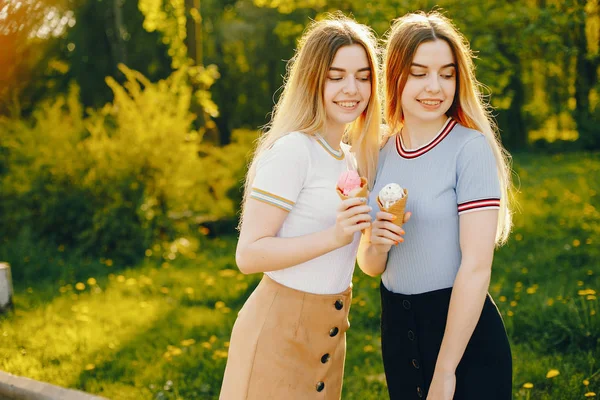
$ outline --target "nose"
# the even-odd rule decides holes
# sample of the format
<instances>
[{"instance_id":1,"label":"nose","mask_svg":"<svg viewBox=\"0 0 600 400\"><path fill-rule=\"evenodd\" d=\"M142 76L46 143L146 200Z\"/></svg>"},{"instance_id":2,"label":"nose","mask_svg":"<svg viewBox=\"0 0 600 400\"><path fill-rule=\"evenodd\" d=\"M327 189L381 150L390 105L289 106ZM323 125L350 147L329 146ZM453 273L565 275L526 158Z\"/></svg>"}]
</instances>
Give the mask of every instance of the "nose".
<instances>
[{"instance_id":1,"label":"nose","mask_svg":"<svg viewBox=\"0 0 600 400\"><path fill-rule=\"evenodd\" d=\"M439 75L435 74L431 74L431 75L428 80L426 88L426 91L432 93L438 93L441 89L439 79Z\"/></svg>"},{"instance_id":2,"label":"nose","mask_svg":"<svg viewBox=\"0 0 600 400\"><path fill-rule=\"evenodd\" d=\"M351 75L347 77L345 84L343 88L343 93L352 95L357 93L358 90L357 85L356 79L355 77Z\"/></svg>"}]
</instances>

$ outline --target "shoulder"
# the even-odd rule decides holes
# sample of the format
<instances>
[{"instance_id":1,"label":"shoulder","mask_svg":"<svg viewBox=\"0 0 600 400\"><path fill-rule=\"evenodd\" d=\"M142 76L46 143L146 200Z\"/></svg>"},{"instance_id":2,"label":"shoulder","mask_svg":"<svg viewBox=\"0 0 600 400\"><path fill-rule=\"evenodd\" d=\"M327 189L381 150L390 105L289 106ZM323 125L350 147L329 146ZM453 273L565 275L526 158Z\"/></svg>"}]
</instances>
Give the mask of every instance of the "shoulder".
<instances>
[{"instance_id":1,"label":"shoulder","mask_svg":"<svg viewBox=\"0 0 600 400\"><path fill-rule=\"evenodd\" d=\"M296 131L288 133L276 140L271 149L284 149L299 150L303 148L308 149L314 139L306 133Z\"/></svg>"},{"instance_id":2,"label":"shoulder","mask_svg":"<svg viewBox=\"0 0 600 400\"><path fill-rule=\"evenodd\" d=\"M463 145L475 139L480 138L485 139L484 135L480 132L474 129L470 128L464 126L457 122L452 131L452 136L456 139L458 143Z\"/></svg>"}]
</instances>

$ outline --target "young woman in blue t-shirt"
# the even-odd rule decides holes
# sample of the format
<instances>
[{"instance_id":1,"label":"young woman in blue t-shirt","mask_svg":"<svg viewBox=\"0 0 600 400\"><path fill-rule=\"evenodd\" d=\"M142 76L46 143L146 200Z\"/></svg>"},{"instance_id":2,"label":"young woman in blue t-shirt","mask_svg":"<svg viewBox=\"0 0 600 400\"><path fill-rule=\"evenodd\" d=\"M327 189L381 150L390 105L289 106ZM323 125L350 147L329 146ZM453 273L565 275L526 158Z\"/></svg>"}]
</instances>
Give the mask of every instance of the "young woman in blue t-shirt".
<instances>
[{"instance_id":1,"label":"young woman in blue t-shirt","mask_svg":"<svg viewBox=\"0 0 600 400\"><path fill-rule=\"evenodd\" d=\"M408 190L407 210L412 214L410 222L405 225L406 231L392 223L394 216L384 212L373 212L376 217L371 229L364 234L358 254L361 269L371 275L382 275L382 352L389 393L392 400L426 398L432 400L471 399L511 399L512 363L510 347L500 314L488 293L494 247L506 241L511 224L508 196L510 176L506 153L499 142L498 134L474 74L473 58L468 43L448 19L437 12L409 14L395 21L388 36L384 68L385 90L385 114L389 137L381 150L375 184L370 197L370 205L377 209L376 197L381 187L394 182Z\"/></svg>"}]
</instances>

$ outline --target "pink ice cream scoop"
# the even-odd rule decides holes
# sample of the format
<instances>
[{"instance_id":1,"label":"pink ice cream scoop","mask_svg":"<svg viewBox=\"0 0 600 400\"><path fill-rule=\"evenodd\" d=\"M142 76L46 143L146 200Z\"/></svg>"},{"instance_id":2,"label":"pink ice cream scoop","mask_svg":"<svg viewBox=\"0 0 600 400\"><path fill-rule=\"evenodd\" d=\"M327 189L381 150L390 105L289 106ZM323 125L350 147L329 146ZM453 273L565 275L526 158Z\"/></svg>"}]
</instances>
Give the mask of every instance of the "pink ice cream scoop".
<instances>
[{"instance_id":1,"label":"pink ice cream scoop","mask_svg":"<svg viewBox=\"0 0 600 400\"><path fill-rule=\"evenodd\" d=\"M341 190L344 195L349 196L351 191L361 187L361 179L357 172L352 170L343 172L339 178L337 183L337 187Z\"/></svg>"}]
</instances>

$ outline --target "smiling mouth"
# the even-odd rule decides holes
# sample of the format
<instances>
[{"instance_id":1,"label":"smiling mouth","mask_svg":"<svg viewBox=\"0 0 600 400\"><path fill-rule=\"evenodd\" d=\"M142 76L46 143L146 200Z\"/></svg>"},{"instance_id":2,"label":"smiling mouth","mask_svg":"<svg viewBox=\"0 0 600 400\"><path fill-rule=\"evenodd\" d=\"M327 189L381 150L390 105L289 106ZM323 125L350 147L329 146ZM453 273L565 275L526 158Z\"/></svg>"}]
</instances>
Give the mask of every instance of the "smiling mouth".
<instances>
[{"instance_id":1,"label":"smiling mouth","mask_svg":"<svg viewBox=\"0 0 600 400\"><path fill-rule=\"evenodd\" d=\"M344 108L346 108L350 109L356 107L359 102L357 101L343 101L341 102L334 102L338 105Z\"/></svg>"},{"instance_id":2,"label":"smiling mouth","mask_svg":"<svg viewBox=\"0 0 600 400\"><path fill-rule=\"evenodd\" d=\"M425 105L432 106L436 106L441 104L442 102L442 100L416 100L419 102Z\"/></svg>"}]
</instances>

